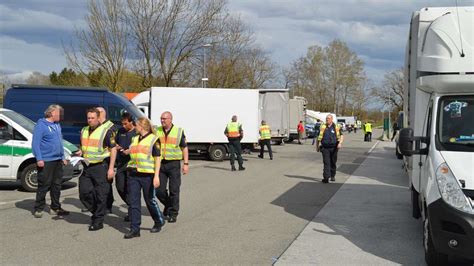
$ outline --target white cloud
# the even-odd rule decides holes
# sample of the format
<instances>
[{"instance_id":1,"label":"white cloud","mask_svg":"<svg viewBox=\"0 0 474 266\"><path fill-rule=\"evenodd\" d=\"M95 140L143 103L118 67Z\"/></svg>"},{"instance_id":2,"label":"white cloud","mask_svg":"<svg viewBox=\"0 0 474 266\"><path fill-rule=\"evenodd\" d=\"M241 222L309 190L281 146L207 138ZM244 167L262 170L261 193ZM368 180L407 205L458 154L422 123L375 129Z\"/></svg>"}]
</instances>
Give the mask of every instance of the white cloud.
<instances>
[{"instance_id":1,"label":"white cloud","mask_svg":"<svg viewBox=\"0 0 474 266\"><path fill-rule=\"evenodd\" d=\"M3 72L10 73L32 71L37 71L46 74L50 73L52 71L58 71L66 66L66 61L61 49L53 48L42 44L32 43L28 43L22 40L13 38L8 36L0 35L1 50L0 51L0 68Z\"/></svg>"}]
</instances>

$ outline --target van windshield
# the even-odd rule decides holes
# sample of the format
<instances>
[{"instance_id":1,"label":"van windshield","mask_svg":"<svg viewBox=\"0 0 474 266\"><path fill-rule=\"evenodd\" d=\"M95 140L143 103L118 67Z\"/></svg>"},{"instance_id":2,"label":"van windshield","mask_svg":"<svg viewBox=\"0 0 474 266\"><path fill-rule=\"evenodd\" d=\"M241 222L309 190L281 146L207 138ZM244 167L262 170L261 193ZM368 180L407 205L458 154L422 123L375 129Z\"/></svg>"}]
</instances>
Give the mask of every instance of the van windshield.
<instances>
[{"instance_id":1,"label":"van windshield","mask_svg":"<svg viewBox=\"0 0 474 266\"><path fill-rule=\"evenodd\" d=\"M439 118L437 130L438 140L446 149L451 150L458 150L454 147L465 146L474 146L474 98L473 94L468 96L455 96L443 97L440 99L439 110L438 109Z\"/></svg>"},{"instance_id":2,"label":"van windshield","mask_svg":"<svg viewBox=\"0 0 474 266\"><path fill-rule=\"evenodd\" d=\"M14 121L26 130L32 134L35 126L35 123L29 119L22 115L16 112L12 111L8 111L4 110L6 111L2 111L2 114Z\"/></svg>"}]
</instances>

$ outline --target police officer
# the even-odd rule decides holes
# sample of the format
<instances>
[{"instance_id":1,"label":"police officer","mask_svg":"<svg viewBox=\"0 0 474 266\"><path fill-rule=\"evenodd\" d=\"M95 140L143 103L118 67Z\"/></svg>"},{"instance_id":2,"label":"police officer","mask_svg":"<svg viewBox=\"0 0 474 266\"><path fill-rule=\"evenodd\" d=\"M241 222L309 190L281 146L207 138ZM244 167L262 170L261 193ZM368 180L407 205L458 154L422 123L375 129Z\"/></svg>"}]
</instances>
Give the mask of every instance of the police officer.
<instances>
[{"instance_id":1,"label":"police officer","mask_svg":"<svg viewBox=\"0 0 474 266\"><path fill-rule=\"evenodd\" d=\"M229 143L231 169L231 171L236 171L235 164L235 155L236 153L239 166L239 171L246 170L243 166L243 160L241 155L242 151L240 142L243 137L243 132L242 125L237 122L237 116L233 115L230 123L228 123L225 129L224 133L228 139Z\"/></svg>"},{"instance_id":2,"label":"police officer","mask_svg":"<svg viewBox=\"0 0 474 266\"><path fill-rule=\"evenodd\" d=\"M156 133L160 141L162 158L159 176L160 178L160 185L156 191L157 193L157 197L164 206L163 214L169 223L176 223L179 211L179 197L181 181L181 170L183 174L187 174L189 170L189 164L188 160L189 154L184 132L182 128L175 126L172 122L173 118L171 112L167 111L161 114L161 126L157 128L157 132ZM184 160L182 168L180 166L180 160ZM169 185L169 191L166 189Z\"/></svg>"},{"instance_id":3,"label":"police officer","mask_svg":"<svg viewBox=\"0 0 474 266\"><path fill-rule=\"evenodd\" d=\"M152 133L152 126L147 118L142 117L137 120L136 129L138 135L133 137L130 147L130 159L128 163L128 178L127 183L129 195L129 211L131 223L129 232L124 235L124 239L128 239L140 236L141 214L141 189L143 192L143 197L149 212L154 221L154 225L150 231L152 233L160 232L165 222L162 214L155 200L155 188L159 188L160 184L159 174L161 165L160 158L160 142L158 136Z\"/></svg>"},{"instance_id":4,"label":"police officer","mask_svg":"<svg viewBox=\"0 0 474 266\"><path fill-rule=\"evenodd\" d=\"M262 119L261 124L259 131L260 135L260 153L258 157L263 159L264 157L264 146L266 146L268 150L270 158L270 160L273 160L273 155L271 147L271 130L269 125L267 125L266 121Z\"/></svg>"},{"instance_id":5,"label":"police officer","mask_svg":"<svg viewBox=\"0 0 474 266\"><path fill-rule=\"evenodd\" d=\"M372 125L368 120L364 125L364 133L365 131L364 141L371 142L372 132Z\"/></svg>"},{"instance_id":6,"label":"police officer","mask_svg":"<svg viewBox=\"0 0 474 266\"><path fill-rule=\"evenodd\" d=\"M329 114L326 118L326 124L322 124L320 127L320 132L318 137L317 148L317 152L321 151L323 158L324 167L323 174L323 183L328 183L330 177L331 181L335 181L336 169L337 155L338 151L342 146L343 141L343 137L339 125L333 123L333 116Z\"/></svg>"},{"instance_id":7,"label":"police officer","mask_svg":"<svg viewBox=\"0 0 474 266\"><path fill-rule=\"evenodd\" d=\"M110 188L109 182L113 181L114 173L114 167L116 156L115 141L111 129L104 124L100 124L99 120L100 112L95 108L87 109L87 119L88 125L81 130L81 148L76 155L82 156L87 160L88 164L79 180L79 192L80 200L88 210L92 213L91 222L89 227L89 231L96 231L103 228L104 217L107 206L107 198ZM105 159L110 157L110 163L106 163Z\"/></svg>"},{"instance_id":8,"label":"police officer","mask_svg":"<svg viewBox=\"0 0 474 266\"><path fill-rule=\"evenodd\" d=\"M127 173L126 169L129 161L130 161L130 150L129 148L133 137L136 136L136 132L133 119L130 113L123 113L121 117L121 121L122 127L118 131L115 139L117 146L117 153L116 168L115 183L118 193L123 201L129 206L129 202L127 196ZM125 221L130 221L128 213L124 218Z\"/></svg>"},{"instance_id":9,"label":"police officer","mask_svg":"<svg viewBox=\"0 0 474 266\"><path fill-rule=\"evenodd\" d=\"M99 118L99 122L103 125L108 129L111 129L114 138L117 133L118 129L112 121L107 119L107 115L106 110L102 107L96 107L100 114ZM113 193L112 184L113 180L110 180L109 183L110 187L108 196L107 197L107 207L106 212L108 213L112 213L112 208L114 200ZM103 162L109 163L110 162L110 158L106 158Z\"/></svg>"}]
</instances>

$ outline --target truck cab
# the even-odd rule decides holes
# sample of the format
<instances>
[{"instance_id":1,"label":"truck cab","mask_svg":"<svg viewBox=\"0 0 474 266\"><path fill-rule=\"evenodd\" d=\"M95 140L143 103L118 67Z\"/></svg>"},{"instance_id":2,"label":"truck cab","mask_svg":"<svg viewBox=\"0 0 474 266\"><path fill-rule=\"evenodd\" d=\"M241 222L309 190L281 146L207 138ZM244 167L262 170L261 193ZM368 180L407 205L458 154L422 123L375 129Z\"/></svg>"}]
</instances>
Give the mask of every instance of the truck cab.
<instances>
[{"instance_id":1,"label":"truck cab","mask_svg":"<svg viewBox=\"0 0 474 266\"><path fill-rule=\"evenodd\" d=\"M474 7L444 7L442 8L425 8L413 14L406 54L406 87L404 107L405 127L400 131L398 148L405 157L412 197L412 214L414 218L423 218L423 243L425 254L425 259L428 264L447 264L449 255L474 260L474 29Z\"/></svg>"},{"instance_id":2,"label":"truck cab","mask_svg":"<svg viewBox=\"0 0 474 266\"><path fill-rule=\"evenodd\" d=\"M36 165L36 161L32 153L32 137L35 123L22 115L11 110L0 108L0 181L20 182L24 190L29 191L36 191L37 187L37 181L36 176L37 172ZM63 168L64 175L63 182L67 181L82 174L82 165L79 164L73 167L70 163ZM78 149L68 141L63 141L66 159L70 158L71 154Z\"/></svg>"}]
</instances>

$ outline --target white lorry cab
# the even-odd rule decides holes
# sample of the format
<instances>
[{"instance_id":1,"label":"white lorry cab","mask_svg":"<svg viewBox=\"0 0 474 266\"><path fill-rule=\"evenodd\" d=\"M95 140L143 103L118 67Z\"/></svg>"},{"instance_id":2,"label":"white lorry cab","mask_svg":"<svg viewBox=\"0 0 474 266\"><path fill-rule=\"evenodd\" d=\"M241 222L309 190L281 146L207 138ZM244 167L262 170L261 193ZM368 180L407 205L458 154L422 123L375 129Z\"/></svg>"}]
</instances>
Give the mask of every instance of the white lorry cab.
<instances>
[{"instance_id":1,"label":"white lorry cab","mask_svg":"<svg viewBox=\"0 0 474 266\"><path fill-rule=\"evenodd\" d=\"M444 7L442 8L425 8L413 13L406 55L406 73L407 89L405 93L404 111L407 121L406 127L401 130L399 138L400 152L405 156L412 195L412 213L414 218L423 218L423 240L426 263L431 264L446 264L450 255L474 260L474 22L474 7Z\"/></svg>"},{"instance_id":2,"label":"white lorry cab","mask_svg":"<svg viewBox=\"0 0 474 266\"><path fill-rule=\"evenodd\" d=\"M37 187L37 176L36 160L32 153L32 136L35 124L34 122L22 115L11 110L0 108L0 181L11 181L15 182L20 181L24 190L29 191L36 191ZM77 164L74 168L70 163L64 167L63 182L69 180L82 174L82 164ZM63 141L66 159L70 159L71 154L77 150L77 147L67 141Z\"/></svg>"}]
</instances>

